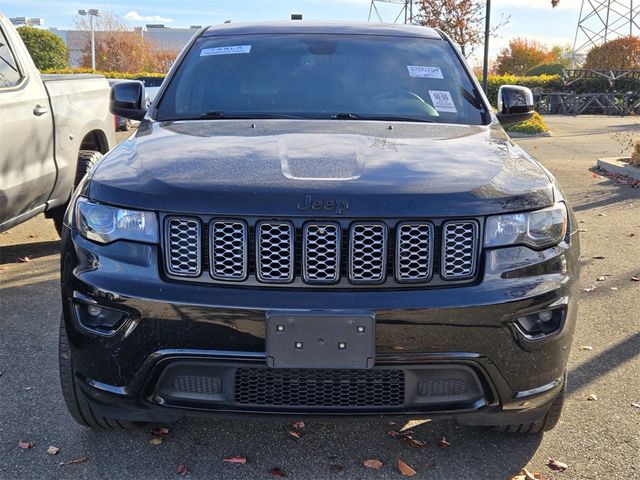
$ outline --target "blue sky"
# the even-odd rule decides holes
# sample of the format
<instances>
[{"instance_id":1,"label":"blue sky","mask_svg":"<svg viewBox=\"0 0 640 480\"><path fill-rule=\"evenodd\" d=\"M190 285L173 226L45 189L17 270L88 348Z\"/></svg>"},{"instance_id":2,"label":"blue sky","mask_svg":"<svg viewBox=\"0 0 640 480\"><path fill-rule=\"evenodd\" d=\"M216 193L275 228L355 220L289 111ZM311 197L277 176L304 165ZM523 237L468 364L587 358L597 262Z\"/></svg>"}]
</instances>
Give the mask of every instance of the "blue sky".
<instances>
[{"instance_id":1,"label":"blue sky","mask_svg":"<svg viewBox=\"0 0 640 480\"><path fill-rule=\"evenodd\" d=\"M179 2L172 0L133 1L129 0L90 0L86 2L73 0L0 0L0 11L8 16L43 17L46 27L68 28L72 26L76 12L80 8L98 8L126 18L131 26L143 25L147 23L164 23L170 27L187 27L191 25L198 25L219 23L229 19L235 21L285 20L292 13L303 13L305 20L328 20L367 21L371 0L183 0ZM552 9L549 0L492 0L492 19L499 20L501 15L511 15L510 23L499 31L499 38L492 40L491 49L493 55L513 37L522 36L535 39L550 46L557 44L572 44L579 13L581 0L561 0L559 7ZM385 6L377 3L385 21L392 22L401 9L398 5Z\"/></svg>"}]
</instances>

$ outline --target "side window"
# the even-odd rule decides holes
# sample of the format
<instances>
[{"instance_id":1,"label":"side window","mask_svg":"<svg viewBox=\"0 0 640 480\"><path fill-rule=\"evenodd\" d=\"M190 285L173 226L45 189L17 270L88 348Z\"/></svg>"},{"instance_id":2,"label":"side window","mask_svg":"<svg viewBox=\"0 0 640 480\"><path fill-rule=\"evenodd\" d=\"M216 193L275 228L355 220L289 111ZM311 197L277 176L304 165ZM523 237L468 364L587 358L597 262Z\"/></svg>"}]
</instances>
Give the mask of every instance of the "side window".
<instances>
[{"instance_id":1,"label":"side window","mask_svg":"<svg viewBox=\"0 0 640 480\"><path fill-rule=\"evenodd\" d=\"M14 57L9 47L8 42L2 30L0 30L0 88L5 87L9 87L17 84L21 79L21 75Z\"/></svg>"}]
</instances>

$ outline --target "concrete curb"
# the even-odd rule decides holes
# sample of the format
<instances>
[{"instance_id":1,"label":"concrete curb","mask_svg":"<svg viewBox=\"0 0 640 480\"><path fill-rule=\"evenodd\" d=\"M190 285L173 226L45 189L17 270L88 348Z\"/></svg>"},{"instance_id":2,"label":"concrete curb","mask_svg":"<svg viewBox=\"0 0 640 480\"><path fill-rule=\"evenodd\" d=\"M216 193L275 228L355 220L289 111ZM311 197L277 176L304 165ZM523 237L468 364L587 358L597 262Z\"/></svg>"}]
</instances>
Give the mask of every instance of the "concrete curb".
<instances>
[{"instance_id":1,"label":"concrete curb","mask_svg":"<svg viewBox=\"0 0 640 480\"><path fill-rule=\"evenodd\" d=\"M640 180L640 168L632 166L629 164L620 160L620 157L605 157L597 160L597 166L608 172L616 174L621 174L636 180Z\"/></svg>"},{"instance_id":2,"label":"concrete curb","mask_svg":"<svg viewBox=\"0 0 640 480\"><path fill-rule=\"evenodd\" d=\"M546 132L542 132L534 134L530 134L519 132L508 132L507 130L507 134L512 138L526 138L545 137L549 137L553 136L551 131Z\"/></svg>"}]
</instances>

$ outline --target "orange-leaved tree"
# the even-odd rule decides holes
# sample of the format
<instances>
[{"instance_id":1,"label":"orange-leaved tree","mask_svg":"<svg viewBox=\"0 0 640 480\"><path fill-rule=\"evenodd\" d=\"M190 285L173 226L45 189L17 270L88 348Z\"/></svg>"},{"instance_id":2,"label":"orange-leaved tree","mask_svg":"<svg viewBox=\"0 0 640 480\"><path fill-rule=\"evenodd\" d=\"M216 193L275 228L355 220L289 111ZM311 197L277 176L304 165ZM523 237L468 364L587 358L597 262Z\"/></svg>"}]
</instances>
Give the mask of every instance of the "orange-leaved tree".
<instances>
[{"instance_id":1,"label":"orange-leaved tree","mask_svg":"<svg viewBox=\"0 0 640 480\"><path fill-rule=\"evenodd\" d=\"M606 42L598 46L592 48L588 53L584 67L592 69L623 70L640 70L640 36L627 36Z\"/></svg>"},{"instance_id":2,"label":"orange-leaved tree","mask_svg":"<svg viewBox=\"0 0 640 480\"><path fill-rule=\"evenodd\" d=\"M496 73L503 74L524 75L531 68L541 64L553 62L555 57L554 54L538 41L518 37L509 41L508 47L503 48L496 59L495 66Z\"/></svg>"}]
</instances>

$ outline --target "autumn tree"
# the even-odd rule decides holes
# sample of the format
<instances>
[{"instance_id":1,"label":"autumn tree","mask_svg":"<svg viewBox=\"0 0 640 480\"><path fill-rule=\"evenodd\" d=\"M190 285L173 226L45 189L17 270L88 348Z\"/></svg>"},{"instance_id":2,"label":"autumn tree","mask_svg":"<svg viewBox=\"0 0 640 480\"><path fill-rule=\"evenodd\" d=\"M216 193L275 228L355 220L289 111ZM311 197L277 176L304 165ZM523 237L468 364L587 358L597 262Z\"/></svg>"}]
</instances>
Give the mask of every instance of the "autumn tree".
<instances>
[{"instance_id":1,"label":"autumn tree","mask_svg":"<svg viewBox=\"0 0 640 480\"><path fill-rule=\"evenodd\" d=\"M148 55L144 71L152 73L164 73L166 74L173 64L179 53L177 50L163 50L151 50Z\"/></svg>"},{"instance_id":2,"label":"autumn tree","mask_svg":"<svg viewBox=\"0 0 640 480\"><path fill-rule=\"evenodd\" d=\"M465 57L470 57L476 48L484 43L485 0L419 0L419 12L417 18L421 24L429 27L438 28L450 36L453 41L460 46L460 50ZM491 28L490 34L494 37L497 30L509 22L509 17L501 17L499 22Z\"/></svg>"},{"instance_id":3,"label":"autumn tree","mask_svg":"<svg viewBox=\"0 0 640 480\"><path fill-rule=\"evenodd\" d=\"M541 64L554 62L554 55L540 43L534 40L519 37L509 41L509 45L501 50L500 54L497 56L495 68L498 74L505 74L524 75L530 69Z\"/></svg>"},{"instance_id":4,"label":"autumn tree","mask_svg":"<svg viewBox=\"0 0 640 480\"><path fill-rule=\"evenodd\" d=\"M627 36L606 42L601 45L594 47L588 52L584 68L596 69L619 70L640 70L640 37L636 36Z\"/></svg>"}]
</instances>

